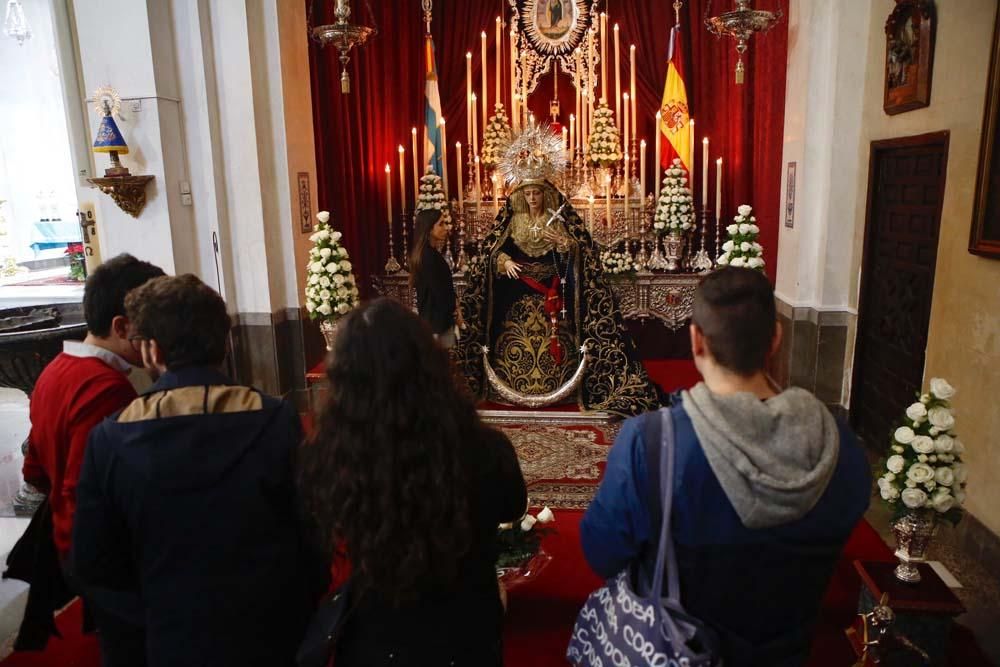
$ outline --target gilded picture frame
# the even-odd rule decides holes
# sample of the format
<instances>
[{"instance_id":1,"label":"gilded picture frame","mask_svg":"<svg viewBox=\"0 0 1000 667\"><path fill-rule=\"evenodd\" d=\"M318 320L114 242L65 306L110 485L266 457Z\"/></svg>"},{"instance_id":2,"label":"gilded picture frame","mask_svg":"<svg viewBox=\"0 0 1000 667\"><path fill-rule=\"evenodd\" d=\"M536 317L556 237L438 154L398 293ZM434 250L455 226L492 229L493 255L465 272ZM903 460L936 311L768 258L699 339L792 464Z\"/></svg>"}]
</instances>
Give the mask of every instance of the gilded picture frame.
<instances>
[{"instance_id":1,"label":"gilded picture frame","mask_svg":"<svg viewBox=\"0 0 1000 667\"><path fill-rule=\"evenodd\" d=\"M572 56L585 41L589 31L596 28L598 14L596 10L598 0L508 0L516 32L519 57L517 64L519 80L523 80L528 93L534 91L541 76L557 67L569 75L574 74L577 64Z\"/></svg>"},{"instance_id":2,"label":"gilded picture frame","mask_svg":"<svg viewBox=\"0 0 1000 667\"><path fill-rule=\"evenodd\" d=\"M886 114L893 115L928 106L930 102L936 27L936 12L933 0L896 0L896 5L885 24L886 46L884 99L884 110Z\"/></svg>"},{"instance_id":3,"label":"gilded picture frame","mask_svg":"<svg viewBox=\"0 0 1000 667\"><path fill-rule=\"evenodd\" d=\"M1000 10L995 17L991 56L979 154L976 189L968 249L970 253L989 258L1000 259L1000 129L998 125L1000 121Z\"/></svg>"}]
</instances>

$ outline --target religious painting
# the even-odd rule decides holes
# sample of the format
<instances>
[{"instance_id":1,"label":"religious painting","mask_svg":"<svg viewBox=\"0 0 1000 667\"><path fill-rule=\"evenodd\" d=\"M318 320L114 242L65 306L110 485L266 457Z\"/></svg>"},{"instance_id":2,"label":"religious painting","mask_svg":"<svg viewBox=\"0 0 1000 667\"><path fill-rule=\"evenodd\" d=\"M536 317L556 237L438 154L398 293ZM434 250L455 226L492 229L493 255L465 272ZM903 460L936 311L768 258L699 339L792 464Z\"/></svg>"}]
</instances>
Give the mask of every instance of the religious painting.
<instances>
[{"instance_id":1,"label":"religious painting","mask_svg":"<svg viewBox=\"0 0 1000 667\"><path fill-rule=\"evenodd\" d=\"M936 17L933 0L896 0L896 6L885 24L886 48L884 98L884 110L889 116L928 106L930 101Z\"/></svg>"},{"instance_id":2,"label":"religious painting","mask_svg":"<svg viewBox=\"0 0 1000 667\"><path fill-rule=\"evenodd\" d=\"M299 221L300 233L305 234L309 234L313 231L311 207L311 202L310 181L308 172L297 172L299 208Z\"/></svg>"},{"instance_id":3,"label":"religious painting","mask_svg":"<svg viewBox=\"0 0 1000 667\"><path fill-rule=\"evenodd\" d=\"M968 249L970 253L992 258L1000 258L1000 132L998 126L1000 119L1000 12L995 20L988 84L980 147L975 201Z\"/></svg>"}]
</instances>

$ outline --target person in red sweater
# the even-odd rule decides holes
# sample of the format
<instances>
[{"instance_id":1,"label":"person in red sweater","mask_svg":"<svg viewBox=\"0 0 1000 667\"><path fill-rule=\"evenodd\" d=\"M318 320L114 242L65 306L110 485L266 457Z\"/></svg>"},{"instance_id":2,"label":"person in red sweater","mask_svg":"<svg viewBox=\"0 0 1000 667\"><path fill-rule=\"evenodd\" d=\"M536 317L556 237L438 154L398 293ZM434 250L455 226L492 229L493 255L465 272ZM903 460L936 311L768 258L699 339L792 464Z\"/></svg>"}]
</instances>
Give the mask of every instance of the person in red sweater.
<instances>
[{"instance_id":1,"label":"person in red sweater","mask_svg":"<svg viewBox=\"0 0 1000 667\"><path fill-rule=\"evenodd\" d=\"M83 307L88 333L83 341L65 341L63 350L42 372L31 395L29 443L22 471L25 481L47 494L52 514L54 541L60 562L65 566L70 549L77 483L89 433L103 419L127 406L137 395L127 376L134 365L142 365L140 350L130 338L134 333L125 312L124 301L129 291L164 273L160 268L123 253L98 267L88 279L84 290ZM115 631L99 615L96 619L104 653L105 637ZM105 655L104 664L136 664L112 660L113 656ZM67 571L69 583L73 586L73 575Z\"/></svg>"}]
</instances>

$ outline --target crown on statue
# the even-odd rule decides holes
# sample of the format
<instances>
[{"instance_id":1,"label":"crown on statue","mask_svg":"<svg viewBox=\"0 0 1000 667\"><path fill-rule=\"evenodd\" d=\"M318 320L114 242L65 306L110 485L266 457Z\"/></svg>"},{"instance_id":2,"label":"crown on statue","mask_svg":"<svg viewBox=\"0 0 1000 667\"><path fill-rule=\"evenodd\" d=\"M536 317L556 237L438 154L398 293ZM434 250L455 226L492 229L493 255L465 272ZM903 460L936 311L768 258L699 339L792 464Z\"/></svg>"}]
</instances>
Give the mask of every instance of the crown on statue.
<instances>
[{"instance_id":1,"label":"crown on statue","mask_svg":"<svg viewBox=\"0 0 1000 667\"><path fill-rule=\"evenodd\" d=\"M568 162L562 136L556 133L547 125L537 125L526 129L513 139L498 163L498 171L508 184L513 184L528 181L552 180L562 174L566 169Z\"/></svg>"}]
</instances>

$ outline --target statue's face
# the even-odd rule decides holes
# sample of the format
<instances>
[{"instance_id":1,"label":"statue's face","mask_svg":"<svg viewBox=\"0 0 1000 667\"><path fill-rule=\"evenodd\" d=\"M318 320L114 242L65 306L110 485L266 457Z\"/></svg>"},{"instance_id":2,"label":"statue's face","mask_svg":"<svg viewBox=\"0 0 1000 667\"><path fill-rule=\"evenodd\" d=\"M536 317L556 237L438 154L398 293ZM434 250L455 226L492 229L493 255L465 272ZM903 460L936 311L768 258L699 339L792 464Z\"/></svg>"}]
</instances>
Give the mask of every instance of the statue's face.
<instances>
[{"instance_id":1,"label":"statue's face","mask_svg":"<svg viewBox=\"0 0 1000 667\"><path fill-rule=\"evenodd\" d=\"M532 212L535 212L541 209L544 199L543 190L539 187L531 186L523 189L525 200Z\"/></svg>"}]
</instances>

